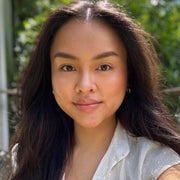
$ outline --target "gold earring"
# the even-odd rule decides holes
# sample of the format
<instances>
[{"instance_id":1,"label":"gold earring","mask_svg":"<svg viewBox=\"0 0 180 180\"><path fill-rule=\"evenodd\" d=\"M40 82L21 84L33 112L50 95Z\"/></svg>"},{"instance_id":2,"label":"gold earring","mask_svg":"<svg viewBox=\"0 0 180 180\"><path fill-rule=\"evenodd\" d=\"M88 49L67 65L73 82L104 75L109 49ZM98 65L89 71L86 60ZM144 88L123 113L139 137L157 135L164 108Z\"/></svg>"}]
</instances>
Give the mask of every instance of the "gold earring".
<instances>
[{"instance_id":1,"label":"gold earring","mask_svg":"<svg viewBox=\"0 0 180 180\"><path fill-rule=\"evenodd\" d=\"M127 93L130 94L131 93L131 89L129 88L127 88Z\"/></svg>"}]
</instances>

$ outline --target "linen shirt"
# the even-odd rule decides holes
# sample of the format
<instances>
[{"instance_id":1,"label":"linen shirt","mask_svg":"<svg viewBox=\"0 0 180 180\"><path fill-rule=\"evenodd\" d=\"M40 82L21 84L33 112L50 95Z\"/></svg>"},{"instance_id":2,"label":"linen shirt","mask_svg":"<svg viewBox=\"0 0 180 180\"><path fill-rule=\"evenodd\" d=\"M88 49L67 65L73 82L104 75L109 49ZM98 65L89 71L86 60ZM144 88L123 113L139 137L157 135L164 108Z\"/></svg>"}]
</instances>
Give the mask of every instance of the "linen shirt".
<instances>
[{"instance_id":1,"label":"linen shirt","mask_svg":"<svg viewBox=\"0 0 180 180\"><path fill-rule=\"evenodd\" d=\"M157 180L160 174L173 165L180 164L180 156L174 151L170 148L155 141L153 141L143 137L133 137L118 123L114 133L113 137L109 146L104 156L100 162L92 179L93 180ZM12 159L13 171L15 171L17 167L16 160L16 156L18 148L18 144L16 144L12 150ZM65 173L62 179L65 180ZM88 166L88 161L87 164Z\"/></svg>"},{"instance_id":2,"label":"linen shirt","mask_svg":"<svg viewBox=\"0 0 180 180\"><path fill-rule=\"evenodd\" d=\"M143 137L136 137L130 136L122 126L119 123L116 128L115 132L108 149L101 161L92 179L93 180L157 180L161 173L162 173L167 169L172 166L180 163L180 156L174 151L172 149L161 144ZM65 173L62 179L65 180ZM88 166L88 161L87 164Z\"/></svg>"}]
</instances>

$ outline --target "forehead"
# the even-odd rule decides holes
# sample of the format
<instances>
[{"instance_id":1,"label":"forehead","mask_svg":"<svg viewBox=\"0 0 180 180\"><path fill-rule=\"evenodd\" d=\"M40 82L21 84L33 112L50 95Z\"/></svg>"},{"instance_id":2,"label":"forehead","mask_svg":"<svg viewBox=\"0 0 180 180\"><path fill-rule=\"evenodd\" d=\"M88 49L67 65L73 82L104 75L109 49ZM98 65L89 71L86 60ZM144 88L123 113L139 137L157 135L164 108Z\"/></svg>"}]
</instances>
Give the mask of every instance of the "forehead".
<instances>
[{"instance_id":1,"label":"forehead","mask_svg":"<svg viewBox=\"0 0 180 180\"><path fill-rule=\"evenodd\" d=\"M86 19L72 18L61 27L60 28L57 32L56 34L65 33L63 34L72 33L81 34L81 36L83 35L82 33L84 32L89 34L89 36L93 34L95 35L96 34L100 32L102 34L103 32L106 33L112 34L117 36L117 34L115 30L108 24L105 21L101 19L96 18L94 19L90 19L88 20Z\"/></svg>"},{"instance_id":2,"label":"forehead","mask_svg":"<svg viewBox=\"0 0 180 180\"><path fill-rule=\"evenodd\" d=\"M86 52L91 51L98 54L99 52L97 51L109 51L114 50L118 51L124 49L125 49L123 43L120 38L117 34L116 31L102 20L98 19L82 20L84 19L75 19L75 18L70 20L65 24L61 27L59 29L56 33L52 44L51 51L52 52L58 49L65 52L70 50L71 51L75 54L75 53L80 51L82 52Z\"/></svg>"},{"instance_id":3,"label":"forehead","mask_svg":"<svg viewBox=\"0 0 180 180\"><path fill-rule=\"evenodd\" d=\"M59 30L62 29L60 30L66 29L67 31L67 27L69 29L70 27L74 27L73 30L77 30L75 29L80 26L80 29L82 30L86 30L88 29L89 31L92 27L95 28L104 29L113 31L115 34L115 30L111 27L111 25L107 23L104 19L98 18L98 17L90 19L78 18L75 17L73 18L68 21L63 25L62 26Z\"/></svg>"}]
</instances>

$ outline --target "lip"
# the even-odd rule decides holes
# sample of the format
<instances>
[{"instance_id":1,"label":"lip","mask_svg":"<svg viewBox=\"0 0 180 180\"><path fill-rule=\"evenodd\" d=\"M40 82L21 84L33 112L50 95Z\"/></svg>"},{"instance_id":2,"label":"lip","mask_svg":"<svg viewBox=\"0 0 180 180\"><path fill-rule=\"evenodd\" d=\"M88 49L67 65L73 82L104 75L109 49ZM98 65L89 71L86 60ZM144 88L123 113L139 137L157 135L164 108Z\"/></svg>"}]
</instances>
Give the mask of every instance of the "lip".
<instances>
[{"instance_id":1,"label":"lip","mask_svg":"<svg viewBox=\"0 0 180 180\"><path fill-rule=\"evenodd\" d=\"M94 110L99 107L102 102L103 101L99 101L92 99L83 99L79 100L75 102L73 102L73 103L77 109L80 109L78 110L88 112Z\"/></svg>"}]
</instances>

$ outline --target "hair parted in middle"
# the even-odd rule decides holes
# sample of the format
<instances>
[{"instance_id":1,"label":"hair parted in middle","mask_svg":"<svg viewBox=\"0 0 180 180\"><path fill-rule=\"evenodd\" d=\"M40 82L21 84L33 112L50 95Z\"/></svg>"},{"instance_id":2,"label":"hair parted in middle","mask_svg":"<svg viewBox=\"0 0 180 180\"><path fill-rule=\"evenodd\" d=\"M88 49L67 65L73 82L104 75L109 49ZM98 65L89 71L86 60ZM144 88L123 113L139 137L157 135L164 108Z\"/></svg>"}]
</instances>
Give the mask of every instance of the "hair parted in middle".
<instances>
[{"instance_id":1,"label":"hair parted in middle","mask_svg":"<svg viewBox=\"0 0 180 180\"><path fill-rule=\"evenodd\" d=\"M51 14L43 26L33 51L28 65L23 75L20 88L21 94L19 110L20 114L20 123L12 140L12 145L18 142L19 146L17 157L18 168L16 173L12 179L25 180L40 180L38 179L49 180L56 179L63 174L64 168L68 155L72 151L74 143L73 120L58 106L52 93L50 51L52 43L57 31L66 23L72 19L80 19L86 21L90 21L94 19L98 19L104 22L109 26L113 28L123 42L127 52L128 86L132 92L127 94L122 104L116 112L116 118L126 130L134 136L143 136L160 142L171 147L180 154L180 145L177 145L178 136L177 131L166 108L163 104L161 99L158 82L159 77L157 65L158 61L157 55L151 42L150 36L131 18L118 8L106 2L99 1L95 2L81 1L77 1L56 10Z\"/></svg>"}]
</instances>

